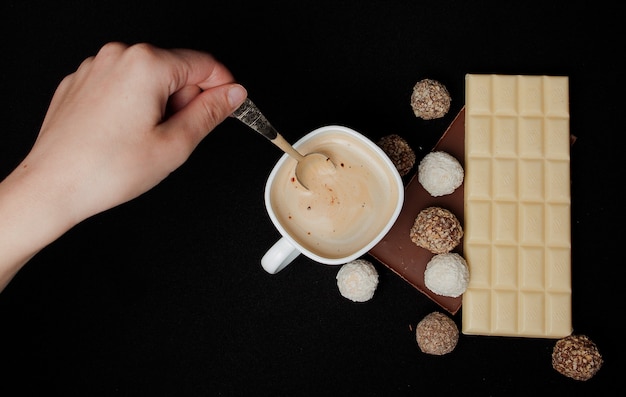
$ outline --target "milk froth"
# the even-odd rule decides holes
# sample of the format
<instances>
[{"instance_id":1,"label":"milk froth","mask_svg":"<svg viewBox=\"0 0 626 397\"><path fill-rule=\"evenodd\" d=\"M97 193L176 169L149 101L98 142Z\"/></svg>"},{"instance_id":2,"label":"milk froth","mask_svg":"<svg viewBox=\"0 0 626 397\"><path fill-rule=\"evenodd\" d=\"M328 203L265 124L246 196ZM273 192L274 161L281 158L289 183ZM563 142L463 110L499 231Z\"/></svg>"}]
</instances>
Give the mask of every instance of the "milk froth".
<instances>
[{"instance_id":1,"label":"milk froth","mask_svg":"<svg viewBox=\"0 0 626 397\"><path fill-rule=\"evenodd\" d=\"M303 154L317 152L325 155L336 165L336 173L322 177L307 190L295 178L296 161L287 157L277 171L269 193L270 204L282 228L303 247L321 256L329 258L338 258L347 256L361 249L376 237L387 225L395 210L399 199L398 186L390 166L385 161L384 155L356 137L339 130L330 130L317 135L297 147L298 151Z\"/></svg>"}]
</instances>

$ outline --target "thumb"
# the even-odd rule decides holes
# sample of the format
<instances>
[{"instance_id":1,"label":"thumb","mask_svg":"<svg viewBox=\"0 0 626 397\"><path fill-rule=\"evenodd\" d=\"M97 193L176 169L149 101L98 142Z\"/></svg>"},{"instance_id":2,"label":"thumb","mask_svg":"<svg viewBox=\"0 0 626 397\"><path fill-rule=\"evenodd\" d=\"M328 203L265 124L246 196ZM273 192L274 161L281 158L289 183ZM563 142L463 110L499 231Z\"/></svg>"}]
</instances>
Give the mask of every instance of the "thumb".
<instances>
[{"instance_id":1,"label":"thumb","mask_svg":"<svg viewBox=\"0 0 626 397\"><path fill-rule=\"evenodd\" d=\"M247 92L245 88L239 84L231 83L213 87L202 92L166 120L161 126L165 131L166 134L176 134L178 138L189 140L189 143L194 147L211 131L237 109L247 97Z\"/></svg>"}]
</instances>

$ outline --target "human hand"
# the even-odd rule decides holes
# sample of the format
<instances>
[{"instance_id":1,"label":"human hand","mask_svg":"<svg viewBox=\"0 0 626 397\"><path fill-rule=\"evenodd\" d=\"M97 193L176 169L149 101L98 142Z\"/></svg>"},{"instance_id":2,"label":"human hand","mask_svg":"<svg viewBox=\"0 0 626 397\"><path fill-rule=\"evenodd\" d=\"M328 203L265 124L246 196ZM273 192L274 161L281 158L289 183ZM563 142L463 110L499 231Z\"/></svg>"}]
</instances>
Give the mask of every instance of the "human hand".
<instances>
[{"instance_id":1,"label":"human hand","mask_svg":"<svg viewBox=\"0 0 626 397\"><path fill-rule=\"evenodd\" d=\"M22 162L0 185L0 291L30 257L78 223L91 216L137 197L156 185L187 160L192 151L206 135L227 117L244 101L247 94L243 87L235 83L228 69L208 54L191 50L180 49L164 50L148 44L127 45L120 43L108 43L95 56L86 59L75 72L63 79L53 97L38 136L30 152Z\"/></svg>"},{"instance_id":2,"label":"human hand","mask_svg":"<svg viewBox=\"0 0 626 397\"><path fill-rule=\"evenodd\" d=\"M145 44L129 46L119 43L109 43L102 48L96 56L86 59L75 72L64 79L54 95L34 147L23 164L30 172L36 172L55 185L50 188L64 195L68 210L77 221L129 200L149 190L182 164L201 140L244 101L246 94L242 87L233 83L233 76L223 65L207 54L189 50L164 50Z\"/></svg>"}]
</instances>

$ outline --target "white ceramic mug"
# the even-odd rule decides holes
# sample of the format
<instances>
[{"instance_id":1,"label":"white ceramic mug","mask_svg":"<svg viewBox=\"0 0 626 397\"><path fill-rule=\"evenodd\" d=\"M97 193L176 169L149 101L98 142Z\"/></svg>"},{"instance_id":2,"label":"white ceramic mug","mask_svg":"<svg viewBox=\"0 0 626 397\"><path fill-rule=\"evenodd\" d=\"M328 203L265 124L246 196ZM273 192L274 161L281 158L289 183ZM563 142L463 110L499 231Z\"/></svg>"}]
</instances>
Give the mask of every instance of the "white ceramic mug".
<instances>
[{"instance_id":1,"label":"white ceramic mug","mask_svg":"<svg viewBox=\"0 0 626 397\"><path fill-rule=\"evenodd\" d=\"M395 222L401 210L404 200L404 186L396 167L379 146L360 133L344 126L331 125L319 128L309 133L293 145L301 154L316 152L325 154L335 165L337 171L325 185L307 189L300 185L295 176L296 161L286 154L281 157L270 174L266 183L264 200L269 217L282 236L266 253L261 260L263 268L272 275L283 269L302 253L319 264L340 265L358 258L366 253L383 238Z\"/></svg>"}]
</instances>

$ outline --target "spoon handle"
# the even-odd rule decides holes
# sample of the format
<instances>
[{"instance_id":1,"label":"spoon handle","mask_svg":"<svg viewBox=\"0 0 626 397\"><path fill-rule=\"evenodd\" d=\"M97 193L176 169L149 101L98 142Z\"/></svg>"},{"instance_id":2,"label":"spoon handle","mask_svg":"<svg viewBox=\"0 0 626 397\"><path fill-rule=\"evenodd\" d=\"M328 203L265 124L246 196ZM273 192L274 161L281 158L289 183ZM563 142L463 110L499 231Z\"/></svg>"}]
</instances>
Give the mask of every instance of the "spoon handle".
<instances>
[{"instance_id":1,"label":"spoon handle","mask_svg":"<svg viewBox=\"0 0 626 397\"><path fill-rule=\"evenodd\" d=\"M231 116L236 118L271 141L277 138L278 134L275 128L274 128L251 100L247 98L242 105L231 114Z\"/></svg>"}]
</instances>

